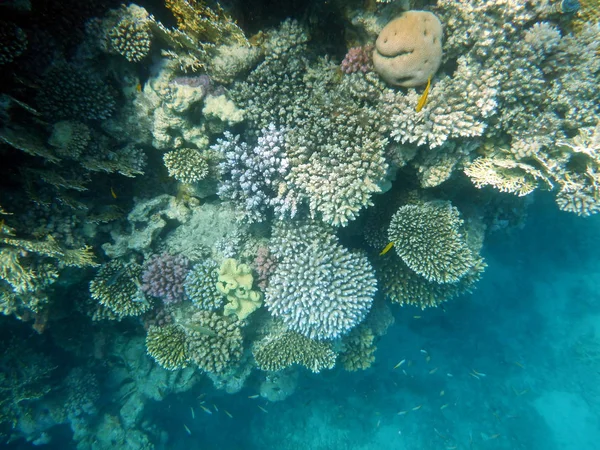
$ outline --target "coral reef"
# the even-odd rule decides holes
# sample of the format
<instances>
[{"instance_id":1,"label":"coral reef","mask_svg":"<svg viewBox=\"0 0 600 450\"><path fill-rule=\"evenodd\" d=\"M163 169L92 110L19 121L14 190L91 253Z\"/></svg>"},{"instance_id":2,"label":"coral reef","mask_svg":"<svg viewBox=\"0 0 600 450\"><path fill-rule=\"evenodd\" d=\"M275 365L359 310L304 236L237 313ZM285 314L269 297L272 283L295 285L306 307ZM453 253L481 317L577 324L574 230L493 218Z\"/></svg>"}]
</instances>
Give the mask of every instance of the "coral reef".
<instances>
[{"instance_id":1,"label":"coral reef","mask_svg":"<svg viewBox=\"0 0 600 450\"><path fill-rule=\"evenodd\" d=\"M184 285L186 295L192 302L197 307L204 310L217 310L224 304L224 298L221 292L217 287L219 276L218 265L212 259L207 259L193 266L186 277Z\"/></svg>"},{"instance_id":2,"label":"coral reef","mask_svg":"<svg viewBox=\"0 0 600 450\"><path fill-rule=\"evenodd\" d=\"M187 337L184 331L178 326L173 324L162 326L153 326L148 329L146 339L146 345L148 353L155 361L167 370L175 370L187 367L190 357L187 346Z\"/></svg>"},{"instance_id":3,"label":"coral reef","mask_svg":"<svg viewBox=\"0 0 600 450\"><path fill-rule=\"evenodd\" d=\"M330 369L334 367L335 363L336 355L333 351L330 343L315 341L300 334L292 331L286 331L284 332L270 335L255 344L253 351L254 356L259 368L266 371L280 371L294 364L299 364L307 368L313 372L317 373L324 369Z\"/></svg>"},{"instance_id":4,"label":"coral reef","mask_svg":"<svg viewBox=\"0 0 600 450\"><path fill-rule=\"evenodd\" d=\"M250 266L243 264L239 264L235 259L229 258L224 260L219 269L216 288L219 292L226 296L228 302L224 308L224 316L236 315L239 320L243 320L262 305L262 296L260 292L252 289L254 280Z\"/></svg>"},{"instance_id":5,"label":"coral reef","mask_svg":"<svg viewBox=\"0 0 600 450\"><path fill-rule=\"evenodd\" d=\"M340 68L343 72L347 74L359 72L366 73L374 69L373 68L372 53L374 49L373 45L368 44L363 46L355 47L350 48L342 61Z\"/></svg>"},{"instance_id":6,"label":"coral reef","mask_svg":"<svg viewBox=\"0 0 600 450\"><path fill-rule=\"evenodd\" d=\"M0 23L0 65L9 64L21 55L26 50L28 41L26 33L19 27L13 23L2 21Z\"/></svg>"},{"instance_id":7,"label":"coral reef","mask_svg":"<svg viewBox=\"0 0 600 450\"><path fill-rule=\"evenodd\" d=\"M265 305L272 315L281 319L289 329L315 339L332 339L345 334L364 319L371 306L377 288L374 273L366 257L360 254L350 252L339 244L335 236L327 228L315 223L301 224L283 223L274 229L271 248L279 261L265 294Z\"/></svg>"},{"instance_id":8,"label":"coral reef","mask_svg":"<svg viewBox=\"0 0 600 450\"><path fill-rule=\"evenodd\" d=\"M190 184L205 179L209 173L209 166L206 158L199 149L183 148L165 153L163 156L164 163L170 176L181 182Z\"/></svg>"},{"instance_id":9,"label":"coral reef","mask_svg":"<svg viewBox=\"0 0 600 450\"><path fill-rule=\"evenodd\" d=\"M137 316L143 313L149 309L150 305L143 293L141 287L140 277L142 273L142 267L134 263L126 263L119 259L114 259L109 262L102 265L94 278L90 283L90 295L99 302L99 304L108 310L117 318L121 318L127 316Z\"/></svg>"},{"instance_id":10,"label":"coral reef","mask_svg":"<svg viewBox=\"0 0 600 450\"><path fill-rule=\"evenodd\" d=\"M386 25L378 36L373 54L373 61L374 69L387 83L404 87L413 87L424 84L437 72L442 59L442 25L436 15L427 11L406 11L399 17L393 20Z\"/></svg>"},{"instance_id":11,"label":"coral reef","mask_svg":"<svg viewBox=\"0 0 600 450\"><path fill-rule=\"evenodd\" d=\"M143 283L141 288L144 293L160 298L166 304L170 304L180 302L183 298L185 293L184 288L184 282L189 272L189 261L184 255L172 255L166 252L159 255L155 255L145 263L142 279Z\"/></svg>"},{"instance_id":12,"label":"coral reef","mask_svg":"<svg viewBox=\"0 0 600 450\"><path fill-rule=\"evenodd\" d=\"M417 205L406 205L399 208L392 218L389 226L388 233L389 240L394 243L395 251L409 268L429 281L440 283L456 283L474 267L480 263L480 258L472 252L462 234L461 229L463 222L457 209L448 202L429 202Z\"/></svg>"}]
</instances>

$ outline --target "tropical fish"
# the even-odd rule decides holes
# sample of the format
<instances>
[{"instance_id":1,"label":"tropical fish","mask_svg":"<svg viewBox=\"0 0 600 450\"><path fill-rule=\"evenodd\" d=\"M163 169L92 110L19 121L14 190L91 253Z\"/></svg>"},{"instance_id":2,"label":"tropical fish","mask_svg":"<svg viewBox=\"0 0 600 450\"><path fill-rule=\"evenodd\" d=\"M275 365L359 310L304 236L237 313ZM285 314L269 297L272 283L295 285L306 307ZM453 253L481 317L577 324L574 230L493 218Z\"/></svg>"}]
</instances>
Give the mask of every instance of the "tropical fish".
<instances>
[{"instance_id":1,"label":"tropical fish","mask_svg":"<svg viewBox=\"0 0 600 450\"><path fill-rule=\"evenodd\" d=\"M192 419L195 419L195 413L193 407L190 407Z\"/></svg>"},{"instance_id":2,"label":"tropical fish","mask_svg":"<svg viewBox=\"0 0 600 450\"><path fill-rule=\"evenodd\" d=\"M110 190L111 196L115 199L117 199L117 196L112 186L111 185Z\"/></svg>"},{"instance_id":3,"label":"tropical fish","mask_svg":"<svg viewBox=\"0 0 600 450\"><path fill-rule=\"evenodd\" d=\"M398 363L394 366L394 369L396 369L400 367L404 364L406 360L404 359Z\"/></svg>"},{"instance_id":4,"label":"tropical fish","mask_svg":"<svg viewBox=\"0 0 600 450\"><path fill-rule=\"evenodd\" d=\"M228 417L233 418L233 416L226 410L224 410L224 412Z\"/></svg>"},{"instance_id":5,"label":"tropical fish","mask_svg":"<svg viewBox=\"0 0 600 450\"><path fill-rule=\"evenodd\" d=\"M379 256L385 255L393 246L394 244L394 242L389 242L385 247L379 254Z\"/></svg>"},{"instance_id":6,"label":"tropical fish","mask_svg":"<svg viewBox=\"0 0 600 450\"><path fill-rule=\"evenodd\" d=\"M416 112L420 112L426 104L431 84L431 77L432 79L431 75L428 79L427 84L425 90L419 99L417 104L416 107Z\"/></svg>"},{"instance_id":7,"label":"tropical fish","mask_svg":"<svg viewBox=\"0 0 600 450\"><path fill-rule=\"evenodd\" d=\"M247 397L250 399L255 399L259 397L259 395L252 395Z\"/></svg>"},{"instance_id":8,"label":"tropical fish","mask_svg":"<svg viewBox=\"0 0 600 450\"><path fill-rule=\"evenodd\" d=\"M259 409L265 413L268 413L268 411L264 408L259 405L257 405Z\"/></svg>"},{"instance_id":9,"label":"tropical fish","mask_svg":"<svg viewBox=\"0 0 600 450\"><path fill-rule=\"evenodd\" d=\"M411 409L414 411L416 411L422 408L422 405L419 405L413 408Z\"/></svg>"},{"instance_id":10,"label":"tropical fish","mask_svg":"<svg viewBox=\"0 0 600 450\"><path fill-rule=\"evenodd\" d=\"M191 435L192 434L190 429L188 428L186 424L183 424L184 428L188 435Z\"/></svg>"},{"instance_id":11,"label":"tropical fish","mask_svg":"<svg viewBox=\"0 0 600 450\"><path fill-rule=\"evenodd\" d=\"M203 405L201 404L200 406L204 411L205 412L210 415L214 414L212 412L212 411Z\"/></svg>"}]
</instances>

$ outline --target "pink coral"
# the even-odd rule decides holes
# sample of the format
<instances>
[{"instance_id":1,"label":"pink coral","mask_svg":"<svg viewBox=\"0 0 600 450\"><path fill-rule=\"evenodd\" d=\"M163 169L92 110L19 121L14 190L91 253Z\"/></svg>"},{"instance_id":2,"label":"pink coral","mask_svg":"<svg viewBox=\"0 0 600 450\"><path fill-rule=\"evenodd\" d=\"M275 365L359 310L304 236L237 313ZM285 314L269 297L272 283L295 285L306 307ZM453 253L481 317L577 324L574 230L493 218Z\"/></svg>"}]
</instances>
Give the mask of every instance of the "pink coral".
<instances>
[{"instance_id":1,"label":"pink coral","mask_svg":"<svg viewBox=\"0 0 600 450\"><path fill-rule=\"evenodd\" d=\"M371 43L367 45L350 48L341 64L341 71L348 74L359 72L366 73L373 70L372 55L374 47Z\"/></svg>"},{"instance_id":2,"label":"pink coral","mask_svg":"<svg viewBox=\"0 0 600 450\"><path fill-rule=\"evenodd\" d=\"M269 278L274 271L277 265L277 259L270 251L268 247L264 246L260 246L257 250L257 254L254 263L254 267L258 275L258 280L257 285L263 291L268 285Z\"/></svg>"}]
</instances>

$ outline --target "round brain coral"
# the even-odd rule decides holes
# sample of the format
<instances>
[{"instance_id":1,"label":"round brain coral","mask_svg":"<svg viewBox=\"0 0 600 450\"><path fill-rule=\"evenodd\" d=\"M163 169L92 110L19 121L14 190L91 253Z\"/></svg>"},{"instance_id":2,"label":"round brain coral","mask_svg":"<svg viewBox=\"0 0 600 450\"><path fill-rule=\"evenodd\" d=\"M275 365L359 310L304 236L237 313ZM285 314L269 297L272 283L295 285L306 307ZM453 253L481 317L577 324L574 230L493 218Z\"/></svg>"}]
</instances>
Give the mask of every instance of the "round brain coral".
<instances>
[{"instance_id":1,"label":"round brain coral","mask_svg":"<svg viewBox=\"0 0 600 450\"><path fill-rule=\"evenodd\" d=\"M434 201L426 203L405 205L399 208L392 218L388 230L389 240L394 243L394 247L397 253L406 265L413 271L428 280L440 283L455 283L467 274L480 260L469 248L461 232L463 221L460 217L459 211L448 202L440 201Z\"/></svg>"},{"instance_id":2,"label":"round brain coral","mask_svg":"<svg viewBox=\"0 0 600 450\"><path fill-rule=\"evenodd\" d=\"M433 13L425 11L408 11L387 24L378 36L373 54L373 62L375 71L389 84L405 87L413 87L424 84L438 70L442 56L442 26L438 18Z\"/></svg>"}]
</instances>

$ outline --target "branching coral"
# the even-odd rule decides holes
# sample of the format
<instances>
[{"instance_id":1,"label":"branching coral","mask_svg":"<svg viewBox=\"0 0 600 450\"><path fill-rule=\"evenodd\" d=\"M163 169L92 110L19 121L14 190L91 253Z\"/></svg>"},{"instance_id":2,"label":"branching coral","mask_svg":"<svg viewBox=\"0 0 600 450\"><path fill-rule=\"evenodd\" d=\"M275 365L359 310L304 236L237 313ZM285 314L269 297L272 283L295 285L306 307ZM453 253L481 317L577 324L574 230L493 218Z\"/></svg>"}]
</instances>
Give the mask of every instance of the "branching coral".
<instances>
[{"instance_id":1,"label":"branching coral","mask_svg":"<svg viewBox=\"0 0 600 450\"><path fill-rule=\"evenodd\" d=\"M187 346L186 334L178 325L168 324L164 326L152 326L148 329L146 339L146 346L148 354L159 364L166 369L171 370L175 370L184 368L188 365L190 358Z\"/></svg>"},{"instance_id":2,"label":"branching coral","mask_svg":"<svg viewBox=\"0 0 600 450\"><path fill-rule=\"evenodd\" d=\"M430 202L419 204L402 206L393 216L388 229L389 240L394 243L394 247L397 253L411 270L432 282L443 283L455 283L463 277L475 266L480 263L480 258L472 252L462 234L461 229L463 222L457 209L448 202Z\"/></svg>"},{"instance_id":3,"label":"branching coral","mask_svg":"<svg viewBox=\"0 0 600 450\"><path fill-rule=\"evenodd\" d=\"M90 283L90 291L92 298L97 299L101 306L105 307L118 319L128 316L137 316L148 310L150 306L141 289L140 277L142 273L142 267L133 263L126 263L118 259L115 259L101 266L93 280Z\"/></svg>"},{"instance_id":4,"label":"branching coral","mask_svg":"<svg viewBox=\"0 0 600 450\"><path fill-rule=\"evenodd\" d=\"M315 341L300 334L292 331L285 331L285 332L273 334L256 343L253 350L253 354L259 368L266 371L277 371L282 370L294 364L299 364L307 368L313 372L317 373L324 369L330 369L334 367L335 363L336 355L333 351L330 343Z\"/></svg>"},{"instance_id":5,"label":"branching coral","mask_svg":"<svg viewBox=\"0 0 600 450\"><path fill-rule=\"evenodd\" d=\"M198 307L205 310L215 310L220 308L224 302L224 298L221 292L217 288L218 277L219 277L217 264L212 259L208 259L193 266L185 280L184 287L188 298Z\"/></svg>"},{"instance_id":6,"label":"branching coral","mask_svg":"<svg viewBox=\"0 0 600 450\"><path fill-rule=\"evenodd\" d=\"M214 312L206 311L199 311L180 321L181 326L185 329L187 350L191 361L204 371L215 374L222 373L239 362L243 352L243 339L240 327L241 323L236 318L224 317Z\"/></svg>"},{"instance_id":7,"label":"branching coral","mask_svg":"<svg viewBox=\"0 0 600 450\"><path fill-rule=\"evenodd\" d=\"M207 160L203 155L201 151L197 149L187 148L180 149L165 153L163 157L164 163L170 176L183 183L193 183L202 180L207 177L209 170L209 166Z\"/></svg>"},{"instance_id":8,"label":"branching coral","mask_svg":"<svg viewBox=\"0 0 600 450\"><path fill-rule=\"evenodd\" d=\"M142 276L143 283L141 287L144 292L155 297L161 298L167 304L176 303L182 300L184 296L184 282L189 271L189 261L185 256L179 255L172 255L166 252L159 255L155 255L146 263Z\"/></svg>"},{"instance_id":9,"label":"branching coral","mask_svg":"<svg viewBox=\"0 0 600 450\"><path fill-rule=\"evenodd\" d=\"M374 273L366 257L358 253L352 253L340 245L334 235L325 227L315 224L282 223L275 229L271 247L279 262L266 291L265 304L273 316L280 318L289 329L315 339L332 339L345 334L364 319L371 306L377 288Z\"/></svg>"},{"instance_id":10,"label":"branching coral","mask_svg":"<svg viewBox=\"0 0 600 450\"><path fill-rule=\"evenodd\" d=\"M347 371L367 370L375 360L374 354L376 350L375 341L375 336L372 331L368 326L361 324L350 332L349 334L342 339L343 351L339 354L340 361Z\"/></svg>"}]
</instances>

